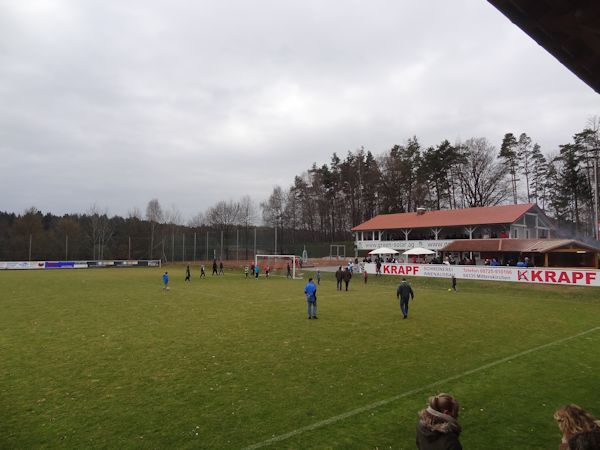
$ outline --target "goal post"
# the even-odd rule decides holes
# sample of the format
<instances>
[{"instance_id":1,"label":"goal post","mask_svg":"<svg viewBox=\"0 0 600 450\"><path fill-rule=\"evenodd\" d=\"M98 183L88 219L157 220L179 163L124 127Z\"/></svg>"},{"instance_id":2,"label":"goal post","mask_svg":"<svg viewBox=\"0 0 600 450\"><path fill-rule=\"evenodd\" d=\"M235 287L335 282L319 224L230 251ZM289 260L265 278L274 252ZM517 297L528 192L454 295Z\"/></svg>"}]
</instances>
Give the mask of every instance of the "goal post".
<instances>
[{"instance_id":1,"label":"goal post","mask_svg":"<svg viewBox=\"0 0 600 450\"><path fill-rule=\"evenodd\" d=\"M344 245L332 244L330 246L330 259L335 259L333 258L341 259L339 258L345 259L346 257L346 246Z\"/></svg>"},{"instance_id":2,"label":"goal post","mask_svg":"<svg viewBox=\"0 0 600 450\"><path fill-rule=\"evenodd\" d=\"M262 254L256 254L254 260L255 265L259 265L261 273L264 273L265 266L268 265L278 273L279 270L285 271L285 276L287 276L287 265L289 262L290 266L292 279L299 279L303 277L298 276L298 265L299 257L296 255L284 255ZM259 264L262 260L265 264Z\"/></svg>"}]
</instances>

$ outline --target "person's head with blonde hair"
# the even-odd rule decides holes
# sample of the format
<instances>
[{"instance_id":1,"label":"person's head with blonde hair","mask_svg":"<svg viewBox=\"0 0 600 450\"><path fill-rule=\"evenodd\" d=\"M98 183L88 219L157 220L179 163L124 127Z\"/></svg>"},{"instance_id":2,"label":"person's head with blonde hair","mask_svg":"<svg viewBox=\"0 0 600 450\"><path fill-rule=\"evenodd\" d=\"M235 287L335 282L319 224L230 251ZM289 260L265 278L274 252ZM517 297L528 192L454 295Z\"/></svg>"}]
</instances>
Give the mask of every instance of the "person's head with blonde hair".
<instances>
[{"instance_id":1,"label":"person's head with blonde hair","mask_svg":"<svg viewBox=\"0 0 600 450\"><path fill-rule=\"evenodd\" d=\"M589 413L579 406L574 404L562 405L554 414L554 417L562 434L565 441L579 433L591 431L600 426L600 423Z\"/></svg>"},{"instance_id":2,"label":"person's head with blonde hair","mask_svg":"<svg viewBox=\"0 0 600 450\"><path fill-rule=\"evenodd\" d=\"M459 441L459 436L461 432L461 428L458 422L459 408L459 403L452 395L445 393L441 393L434 396L429 397L426 408L418 412L419 420L417 426L417 447L421 449L432 448L462 448Z\"/></svg>"}]
</instances>

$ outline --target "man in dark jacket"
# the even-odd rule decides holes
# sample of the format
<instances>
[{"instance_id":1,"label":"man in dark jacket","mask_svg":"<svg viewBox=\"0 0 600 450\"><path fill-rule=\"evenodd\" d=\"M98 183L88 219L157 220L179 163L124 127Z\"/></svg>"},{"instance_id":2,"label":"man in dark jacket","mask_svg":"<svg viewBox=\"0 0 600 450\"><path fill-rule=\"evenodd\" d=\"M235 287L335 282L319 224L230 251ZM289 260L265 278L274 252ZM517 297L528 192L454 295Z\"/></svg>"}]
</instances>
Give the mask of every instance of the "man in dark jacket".
<instances>
[{"instance_id":1,"label":"man in dark jacket","mask_svg":"<svg viewBox=\"0 0 600 450\"><path fill-rule=\"evenodd\" d=\"M348 291L348 289L349 283L352 277L352 273L347 267L343 272L342 276L345 284L345 290Z\"/></svg>"},{"instance_id":2,"label":"man in dark jacket","mask_svg":"<svg viewBox=\"0 0 600 450\"><path fill-rule=\"evenodd\" d=\"M458 437L461 432L461 428L458 422L458 416L459 406L454 397L448 394L442 393L429 398L427 407L418 413L419 421L417 426L416 441L416 445L419 450L463 450Z\"/></svg>"},{"instance_id":3,"label":"man in dark jacket","mask_svg":"<svg viewBox=\"0 0 600 450\"><path fill-rule=\"evenodd\" d=\"M342 269L340 265L338 269L335 273L335 277L337 282L337 290L342 290L342 278L343 280Z\"/></svg>"},{"instance_id":4,"label":"man in dark jacket","mask_svg":"<svg viewBox=\"0 0 600 450\"><path fill-rule=\"evenodd\" d=\"M397 289L397 296L400 301L400 308L403 314L403 318L406 319L408 315L408 309L409 299L414 299L414 293L409 283L408 283L404 277Z\"/></svg>"}]
</instances>

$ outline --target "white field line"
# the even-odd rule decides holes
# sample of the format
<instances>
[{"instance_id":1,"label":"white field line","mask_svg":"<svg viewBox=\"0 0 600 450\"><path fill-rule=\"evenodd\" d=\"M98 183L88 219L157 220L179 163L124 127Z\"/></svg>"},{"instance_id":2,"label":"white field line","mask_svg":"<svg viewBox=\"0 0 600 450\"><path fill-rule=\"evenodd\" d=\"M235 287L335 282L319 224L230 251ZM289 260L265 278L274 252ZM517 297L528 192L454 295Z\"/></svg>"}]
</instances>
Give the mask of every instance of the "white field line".
<instances>
[{"instance_id":1,"label":"white field line","mask_svg":"<svg viewBox=\"0 0 600 450\"><path fill-rule=\"evenodd\" d=\"M313 430L345 419L396 401L400 399L423 391L464 377L493 367L514 359L554 346L585 335L600 330L600 326L598 326L580 333L529 349L464 372L397 395L389 398L366 405L344 413L297 429L284 434L278 435L264 441L246 447L242 450L252 450L264 447L287 439L305 432Z\"/></svg>"}]
</instances>

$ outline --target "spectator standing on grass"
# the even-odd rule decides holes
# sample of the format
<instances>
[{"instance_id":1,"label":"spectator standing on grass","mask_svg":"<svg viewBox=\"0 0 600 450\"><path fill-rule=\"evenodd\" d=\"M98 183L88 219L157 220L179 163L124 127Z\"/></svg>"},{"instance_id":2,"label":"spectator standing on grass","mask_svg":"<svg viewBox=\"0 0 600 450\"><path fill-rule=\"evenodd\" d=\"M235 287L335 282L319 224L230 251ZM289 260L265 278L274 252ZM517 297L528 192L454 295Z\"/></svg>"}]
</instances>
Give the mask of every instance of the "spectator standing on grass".
<instances>
[{"instance_id":1,"label":"spectator standing on grass","mask_svg":"<svg viewBox=\"0 0 600 450\"><path fill-rule=\"evenodd\" d=\"M368 273L366 269L365 268L363 272L364 284L367 284L368 278Z\"/></svg>"},{"instance_id":2,"label":"spectator standing on grass","mask_svg":"<svg viewBox=\"0 0 600 450\"><path fill-rule=\"evenodd\" d=\"M316 294L317 288L314 283L312 278L308 278L310 279L305 287L304 292L306 296L307 305L308 319L317 319L317 298Z\"/></svg>"},{"instance_id":3,"label":"spectator standing on grass","mask_svg":"<svg viewBox=\"0 0 600 450\"><path fill-rule=\"evenodd\" d=\"M186 274L185 281L189 282L191 279L190 269L189 265L187 265L186 270Z\"/></svg>"},{"instance_id":4,"label":"spectator standing on grass","mask_svg":"<svg viewBox=\"0 0 600 450\"><path fill-rule=\"evenodd\" d=\"M205 269L204 265L201 265L200 268L200 278L205 278L206 274L205 273Z\"/></svg>"},{"instance_id":5,"label":"spectator standing on grass","mask_svg":"<svg viewBox=\"0 0 600 450\"><path fill-rule=\"evenodd\" d=\"M254 274L256 279L260 278L259 277L259 275L260 269L258 264L257 263L254 267Z\"/></svg>"},{"instance_id":6,"label":"spectator standing on grass","mask_svg":"<svg viewBox=\"0 0 600 450\"><path fill-rule=\"evenodd\" d=\"M212 276L217 275L218 275L217 264L216 260L213 260L212 271Z\"/></svg>"},{"instance_id":7,"label":"spectator standing on grass","mask_svg":"<svg viewBox=\"0 0 600 450\"><path fill-rule=\"evenodd\" d=\"M246 278L248 278L249 269L248 265L245 265L244 269L245 277Z\"/></svg>"},{"instance_id":8,"label":"spectator standing on grass","mask_svg":"<svg viewBox=\"0 0 600 450\"><path fill-rule=\"evenodd\" d=\"M558 450L595 450L600 449L600 421L596 420L592 415L577 405L573 404L561 406L555 413L554 417L562 434L562 439Z\"/></svg>"},{"instance_id":9,"label":"spectator standing on grass","mask_svg":"<svg viewBox=\"0 0 600 450\"><path fill-rule=\"evenodd\" d=\"M404 320L408 315L408 309L409 299L414 299L414 293L409 283L408 283L404 277L397 289L397 296L400 301L400 308L402 312Z\"/></svg>"},{"instance_id":10,"label":"spectator standing on grass","mask_svg":"<svg viewBox=\"0 0 600 450\"><path fill-rule=\"evenodd\" d=\"M454 277L454 273L451 278L452 284L452 288L455 292L457 290L456 288L457 284L457 280L455 276Z\"/></svg>"},{"instance_id":11,"label":"spectator standing on grass","mask_svg":"<svg viewBox=\"0 0 600 450\"><path fill-rule=\"evenodd\" d=\"M319 271L318 269L316 273L317 281L317 285L320 285L321 275L320 269Z\"/></svg>"},{"instance_id":12,"label":"spectator standing on grass","mask_svg":"<svg viewBox=\"0 0 600 450\"><path fill-rule=\"evenodd\" d=\"M168 290L170 288L168 287L169 279L168 273L169 272L165 271L162 277L163 284L163 288L164 290Z\"/></svg>"},{"instance_id":13,"label":"spectator standing on grass","mask_svg":"<svg viewBox=\"0 0 600 450\"><path fill-rule=\"evenodd\" d=\"M335 273L335 275L337 283L337 287L336 289L341 291L342 289L342 283L343 277L342 268L340 265L338 269Z\"/></svg>"},{"instance_id":14,"label":"spectator standing on grass","mask_svg":"<svg viewBox=\"0 0 600 450\"><path fill-rule=\"evenodd\" d=\"M342 274L345 285L345 290L348 291L349 284L352 277L352 273L347 267L343 274Z\"/></svg>"},{"instance_id":15,"label":"spectator standing on grass","mask_svg":"<svg viewBox=\"0 0 600 450\"><path fill-rule=\"evenodd\" d=\"M219 273L220 275L224 275L224 266L222 261L221 259L219 266Z\"/></svg>"},{"instance_id":16,"label":"spectator standing on grass","mask_svg":"<svg viewBox=\"0 0 600 450\"><path fill-rule=\"evenodd\" d=\"M378 257L376 260L376 276L381 276L381 270L382 264L380 259Z\"/></svg>"},{"instance_id":17,"label":"spectator standing on grass","mask_svg":"<svg viewBox=\"0 0 600 450\"><path fill-rule=\"evenodd\" d=\"M461 432L461 428L458 422L459 409L459 405L452 395L443 393L428 398L427 407L418 413L419 420L417 425L416 442L418 450L463 450L458 437Z\"/></svg>"}]
</instances>

